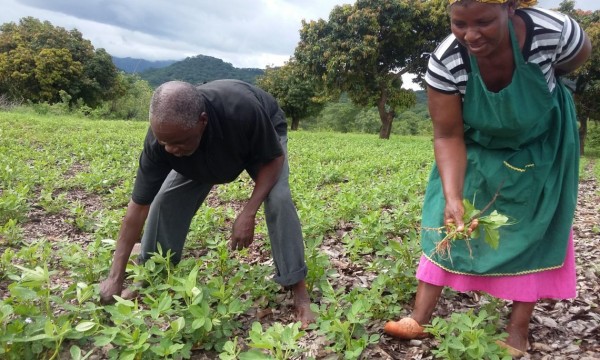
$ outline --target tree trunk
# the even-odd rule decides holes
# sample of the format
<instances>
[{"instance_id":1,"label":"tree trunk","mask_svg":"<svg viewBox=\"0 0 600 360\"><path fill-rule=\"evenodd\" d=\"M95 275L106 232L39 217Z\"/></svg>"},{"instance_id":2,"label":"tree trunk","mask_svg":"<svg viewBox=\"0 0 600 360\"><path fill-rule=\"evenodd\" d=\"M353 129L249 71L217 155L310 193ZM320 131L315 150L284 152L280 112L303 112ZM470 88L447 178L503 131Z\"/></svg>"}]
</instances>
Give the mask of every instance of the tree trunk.
<instances>
[{"instance_id":1,"label":"tree trunk","mask_svg":"<svg viewBox=\"0 0 600 360\"><path fill-rule=\"evenodd\" d=\"M393 120L395 116L395 110L386 111L387 95L385 91L382 91L382 94L378 102L377 106L381 121L382 125L380 129L379 139L389 139L391 133Z\"/></svg>"},{"instance_id":2,"label":"tree trunk","mask_svg":"<svg viewBox=\"0 0 600 360\"><path fill-rule=\"evenodd\" d=\"M588 116L581 116L579 120L580 120L579 134L580 146L580 156L584 156L585 139L587 134L587 130Z\"/></svg>"},{"instance_id":3,"label":"tree trunk","mask_svg":"<svg viewBox=\"0 0 600 360\"><path fill-rule=\"evenodd\" d=\"M300 119L298 117L292 116L291 130L293 131L298 130L299 122Z\"/></svg>"}]
</instances>

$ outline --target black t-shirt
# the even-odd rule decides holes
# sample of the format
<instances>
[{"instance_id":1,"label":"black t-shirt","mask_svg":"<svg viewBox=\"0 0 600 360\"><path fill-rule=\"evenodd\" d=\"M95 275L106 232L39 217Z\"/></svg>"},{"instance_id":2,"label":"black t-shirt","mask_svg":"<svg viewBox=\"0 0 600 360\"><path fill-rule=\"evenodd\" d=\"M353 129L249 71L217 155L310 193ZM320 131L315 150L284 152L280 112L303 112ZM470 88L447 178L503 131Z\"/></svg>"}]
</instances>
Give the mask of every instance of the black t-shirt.
<instances>
[{"instance_id":1,"label":"black t-shirt","mask_svg":"<svg viewBox=\"0 0 600 360\"><path fill-rule=\"evenodd\" d=\"M287 125L284 114L273 97L259 88L238 80L219 80L201 85L198 89L204 99L208 122L198 149L191 156L177 157L166 152L163 146L158 143L150 128L147 132L134 186L132 198L136 204L150 204L156 195L169 172L174 170L188 178L205 183L214 184L226 183L235 180L243 170L255 167L259 164L268 162L282 155L283 151L278 138L286 135Z\"/></svg>"}]
</instances>

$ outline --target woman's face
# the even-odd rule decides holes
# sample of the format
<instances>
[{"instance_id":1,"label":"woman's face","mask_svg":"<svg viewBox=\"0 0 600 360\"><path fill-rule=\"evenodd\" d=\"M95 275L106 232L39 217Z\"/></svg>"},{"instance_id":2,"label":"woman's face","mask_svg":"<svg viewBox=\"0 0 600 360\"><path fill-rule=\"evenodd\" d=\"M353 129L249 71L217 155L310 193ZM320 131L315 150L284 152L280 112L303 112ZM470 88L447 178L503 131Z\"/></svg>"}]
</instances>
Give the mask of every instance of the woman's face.
<instances>
[{"instance_id":1,"label":"woman's face","mask_svg":"<svg viewBox=\"0 0 600 360\"><path fill-rule=\"evenodd\" d=\"M451 6L450 11L451 30L461 44L465 46L476 58L493 56L502 46L510 44L508 40L508 22L509 16L512 11L512 7L505 5L480 3L475 1L470 1L464 4L456 3Z\"/></svg>"}]
</instances>

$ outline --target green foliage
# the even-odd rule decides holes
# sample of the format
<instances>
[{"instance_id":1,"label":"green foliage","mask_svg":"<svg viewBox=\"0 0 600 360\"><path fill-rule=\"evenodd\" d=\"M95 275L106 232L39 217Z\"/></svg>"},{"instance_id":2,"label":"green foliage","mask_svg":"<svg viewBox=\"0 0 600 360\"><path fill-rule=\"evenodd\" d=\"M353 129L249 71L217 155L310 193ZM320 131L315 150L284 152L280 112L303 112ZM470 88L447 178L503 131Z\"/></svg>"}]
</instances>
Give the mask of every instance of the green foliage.
<instances>
[{"instance_id":1,"label":"green foliage","mask_svg":"<svg viewBox=\"0 0 600 360\"><path fill-rule=\"evenodd\" d=\"M249 346L258 350L253 350L239 354L240 359L272 359L281 360L290 359L302 352L297 342L304 334L300 329L300 322L294 323L285 326L280 323L275 323L266 330L263 330L262 326L259 322L254 322L249 333Z\"/></svg>"},{"instance_id":2,"label":"green foliage","mask_svg":"<svg viewBox=\"0 0 600 360\"><path fill-rule=\"evenodd\" d=\"M193 57L189 57L181 61L176 62L164 68L159 68L149 69L140 73L140 77L149 82L154 88L167 81L176 80L185 81L194 84L200 84L214 80L221 79L239 79L251 83L255 83L256 77L262 75L264 71L260 69L250 68L236 68L220 59L209 56L202 55L198 55Z\"/></svg>"},{"instance_id":3,"label":"green foliage","mask_svg":"<svg viewBox=\"0 0 600 360\"><path fill-rule=\"evenodd\" d=\"M576 10L574 1L564 0L560 5L558 10L569 15L579 22L587 34L592 44L592 50L590 58L578 69L574 73L567 75L575 84L575 94L574 98L577 109L578 120L580 124L580 131L583 137L585 147L587 148L587 140L585 137L588 126L588 121L591 120L596 122L600 121L600 104L597 99L600 98L600 10L588 11Z\"/></svg>"},{"instance_id":4,"label":"green foliage","mask_svg":"<svg viewBox=\"0 0 600 360\"><path fill-rule=\"evenodd\" d=\"M99 306L97 283L107 275L125 205L129 200L139 154L147 128L146 122L89 120L81 117L16 111L0 113L0 198L4 200L0 248L0 287L8 290L0 302L0 358L17 359L81 358L95 356L103 358L190 358L198 354L227 359L249 357L263 351L261 356L276 357L278 351L294 359L306 352L302 341L291 341L305 335L295 324L266 326L253 330L247 320L252 308L280 308L281 287L269 279L273 273L263 212L259 212L256 243L265 259L250 258L247 251L231 253L227 247L231 224L241 203L250 195L253 183L246 175L233 183L216 186L208 203L201 207L191 226L183 260L175 267L166 262L168 255L160 252L142 266L130 264L127 268L127 283L141 281L146 283L137 301L119 299L115 305ZM380 341L378 331L372 324L399 315L415 291L414 269L419 258L418 233L422 199L433 156L429 137L399 137L383 142L374 135L295 131L289 141L290 183L306 241L307 281L313 301L319 305L319 317L313 331L322 334L323 346L342 357L356 358ZM41 221L61 219L57 234L38 234L32 214ZM268 340L269 349L249 347L264 339ZM354 259L345 269L336 264L341 259ZM351 272L360 267L360 277Z\"/></svg>"},{"instance_id":5,"label":"green foliage","mask_svg":"<svg viewBox=\"0 0 600 360\"><path fill-rule=\"evenodd\" d=\"M431 325L426 326L426 331L433 335L439 343L437 349L431 350L436 358L452 360L478 360L482 359L493 360L510 360L512 357L507 354L506 350L500 347L496 342L505 338L507 334L496 334L497 325L496 316L488 314L487 310L482 310L477 314L470 310L466 313L453 313L449 321L437 317L433 319Z\"/></svg>"},{"instance_id":6,"label":"green foliage","mask_svg":"<svg viewBox=\"0 0 600 360\"><path fill-rule=\"evenodd\" d=\"M365 326L372 315L371 310L371 302L365 295L356 290L347 295L349 299L342 300L342 294L334 289L328 282L323 289L323 297L320 308L313 304L315 312L321 314L316 325L320 334L326 336L330 341L329 349L337 353L342 353L345 359L358 359L366 347L379 341L380 334L369 334ZM349 302L347 305L345 301Z\"/></svg>"},{"instance_id":7,"label":"green foliage","mask_svg":"<svg viewBox=\"0 0 600 360\"><path fill-rule=\"evenodd\" d=\"M318 83L306 77L301 68L292 58L291 60L281 67L267 67L263 76L257 77L257 85L272 95L277 99L280 106L292 122L291 130L298 130L299 120L309 115L317 112L322 108L323 100L318 98L319 89L317 87Z\"/></svg>"},{"instance_id":8,"label":"green foliage","mask_svg":"<svg viewBox=\"0 0 600 360\"><path fill-rule=\"evenodd\" d=\"M18 24L6 23L0 26L0 91L13 99L25 99L34 103L47 102L51 104L61 101L60 91L64 91L71 96L73 103L80 99L88 106L95 107L104 100L112 98L117 72L108 53L102 49L95 50L90 41L84 39L79 31L56 27L47 21L42 22L32 17L21 18Z\"/></svg>"},{"instance_id":9,"label":"green foliage","mask_svg":"<svg viewBox=\"0 0 600 360\"><path fill-rule=\"evenodd\" d=\"M317 21L303 22L300 32L301 39L295 51L295 57L311 77L322 82L325 90L331 98L335 98L342 92L346 92L354 103L364 106L377 106L382 126L380 133L380 138L389 138L392 122L397 108L405 108L415 103L414 93L401 88L402 82L401 75L406 73L423 74L427 60L421 54L432 50L448 31L447 15L440 16L441 1L422 2L413 0L361 0L352 5L347 4L334 7L327 21L321 19Z\"/></svg>"},{"instance_id":10,"label":"green foliage","mask_svg":"<svg viewBox=\"0 0 600 360\"><path fill-rule=\"evenodd\" d=\"M363 107L356 105L350 100L346 94L343 94L338 101L326 103L319 114L311 118L304 120L301 126L302 129L317 131L332 131L346 133L365 133L374 134L379 132L381 128L381 121L377 108L373 107ZM418 101L415 105L405 110L400 109L396 112L394 125L392 128L392 133L398 135L432 135L432 126L427 107L427 99L423 95L425 91L417 91Z\"/></svg>"},{"instance_id":11,"label":"green foliage","mask_svg":"<svg viewBox=\"0 0 600 360\"><path fill-rule=\"evenodd\" d=\"M600 158L600 122L591 123L588 129L586 145L586 155L597 159Z\"/></svg>"},{"instance_id":12,"label":"green foliage","mask_svg":"<svg viewBox=\"0 0 600 360\"><path fill-rule=\"evenodd\" d=\"M494 249L498 249L500 236L498 228L509 224L509 220L507 216L500 214L495 210L487 215L479 216L481 211L474 206L470 201L463 199L464 209L465 207L465 213L464 217L466 221L477 218L478 222L478 226L471 235L471 237L475 238L479 237L481 230L484 234L484 240L488 245Z\"/></svg>"}]
</instances>

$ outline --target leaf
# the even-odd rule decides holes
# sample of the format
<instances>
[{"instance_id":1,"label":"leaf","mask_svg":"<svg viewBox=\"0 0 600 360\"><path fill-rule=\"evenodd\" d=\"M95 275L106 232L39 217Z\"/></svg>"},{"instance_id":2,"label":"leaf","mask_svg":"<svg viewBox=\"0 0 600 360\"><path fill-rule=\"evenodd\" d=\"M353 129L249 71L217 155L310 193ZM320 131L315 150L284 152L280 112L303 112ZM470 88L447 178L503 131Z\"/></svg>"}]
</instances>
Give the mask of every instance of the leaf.
<instances>
[{"instance_id":1,"label":"leaf","mask_svg":"<svg viewBox=\"0 0 600 360\"><path fill-rule=\"evenodd\" d=\"M70 352L72 360L80 360L81 358L81 349L76 345L74 345L70 347Z\"/></svg>"},{"instance_id":2,"label":"leaf","mask_svg":"<svg viewBox=\"0 0 600 360\"><path fill-rule=\"evenodd\" d=\"M185 320L183 317L179 317L179 318L171 322L170 326L176 333L178 332L185 327Z\"/></svg>"},{"instance_id":3,"label":"leaf","mask_svg":"<svg viewBox=\"0 0 600 360\"><path fill-rule=\"evenodd\" d=\"M192 329L195 330L196 330L202 327L205 323L206 319L204 318L196 318L192 323Z\"/></svg>"},{"instance_id":4,"label":"leaf","mask_svg":"<svg viewBox=\"0 0 600 360\"><path fill-rule=\"evenodd\" d=\"M485 238L484 239L487 244L495 250L498 248L499 244L499 231L496 229L485 226L484 229L485 234Z\"/></svg>"},{"instance_id":5,"label":"leaf","mask_svg":"<svg viewBox=\"0 0 600 360\"><path fill-rule=\"evenodd\" d=\"M95 322L89 321L81 321L74 329L80 332L84 332L89 330L93 328L96 324Z\"/></svg>"},{"instance_id":6,"label":"leaf","mask_svg":"<svg viewBox=\"0 0 600 360\"><path fill-rule=\"evenodd\" d=\"M239 359L242 360L269 360L273 359L272 357L261 352L257 350L250 350L252 351L244 352L239 354Z\"/></svg>"},{"instance_id":7,"label":"leaf","mask_svg":"<svg viewBox=\"0 0 600 360\"><path fill-rule=\"evenodd\" d=\"M467 199L463 199L464 212L463 219L465 222L468 221L474 216L479 213L479 209L478 211L473 204L468 200Z\"/></svg>"},{"instance_id":8,"label":"leaf","mask_svg":"<svg viewBox=\"0 0 600 360\"><path fill-rule=\"evenodd\" d=\"M119 296L115 295L113 297L115 298L118 303L126 306L130 308L136 307L133 301L125 299Z\"/></svg>"}]
</instances>

